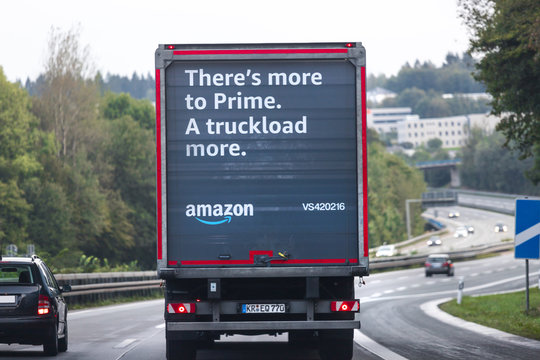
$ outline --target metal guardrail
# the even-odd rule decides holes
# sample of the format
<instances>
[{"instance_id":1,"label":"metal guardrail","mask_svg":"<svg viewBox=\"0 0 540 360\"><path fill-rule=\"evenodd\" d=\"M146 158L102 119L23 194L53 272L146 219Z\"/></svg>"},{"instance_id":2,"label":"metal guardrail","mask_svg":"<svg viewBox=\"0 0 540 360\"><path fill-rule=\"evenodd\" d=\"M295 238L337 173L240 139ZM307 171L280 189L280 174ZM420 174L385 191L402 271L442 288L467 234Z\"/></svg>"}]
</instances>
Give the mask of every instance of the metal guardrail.
<instances>
[{"instance_id":1,"label":"metal guardrail","mask_svg":"<svg viewBox=\"0 0 540 360\"><path fill-rule=\"evenodd\" d=\"M63 294L69 304L80 304L97 302L121 296L148 296L161 291L161 280L157 279L157 271L140 271L136 272L123 272L89 273L61 274L54 275L60 286L69 284L72 290Z\"/></svg>"}]
</instances>

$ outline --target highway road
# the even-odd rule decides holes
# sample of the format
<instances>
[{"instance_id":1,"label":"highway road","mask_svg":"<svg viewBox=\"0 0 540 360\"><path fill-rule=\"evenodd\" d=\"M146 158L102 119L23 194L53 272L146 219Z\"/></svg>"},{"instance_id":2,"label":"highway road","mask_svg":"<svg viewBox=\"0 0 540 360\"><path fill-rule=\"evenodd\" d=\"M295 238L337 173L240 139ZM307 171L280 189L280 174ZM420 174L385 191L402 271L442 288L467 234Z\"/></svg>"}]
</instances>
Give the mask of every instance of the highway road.
<instances>
[{"instance_id":1,"label":"highway road","mask_svg":"<svg viewBox=\"0 0 540 360\"><path fill-rule=\"evenodd\" d=\"M451 320L441 318L434 303L447 298L456 297L459 278L463 277L465 284L464 295L482 294L525 288L525 260L515 260L510 252L502 255L478 260L455 263L455 276L435 275L427 279L422 268L379 273L364 278L366 284L357 288L357 297L361 299L362 330L356 332L355 341L354 359L536 359L540 353L540 342L490 334L484 329L476 331L458 326ZM165 359L165 341L163 315L163 300L156 300L69 312L69 352L59 354L57 359L142 360ZM219 359L255 359L259 360L272 359L318 359L318 352L288 348L286 335L275 337L264 336L254 337L233 336L219 341L213 349L200 351L197 358L202 360ZM414 249L420 253L447 251L459 247L472 247L485 242L500 242L513 236L513 218L474 209L454 208L462 213L458 219L444 219L453 227L467 222L476 226L475 234L466 238L455 239L451 230L440 247L428 247L423 242ZM36 346L0 344L0 359L34 359L42 357L42 347ZM530 261L530 285L536 287L540 274L540 261ZM511 228L507 233L495 234L491 226L501 218ZM445 217L448 209L440 208L438 216Z\"/></svg>"},{"instance_id":2,"label":"highway road","mask_svg":"<svg viewBox=\"0 0 540 360\"><path fill-rule=\"evenodd\" d=\"M426 213L440 222L446 225L446 231L441 234L442 246L427 246L426 242L416 242L400 248L400 252L404 255L417 254L426 254L438 252L447 252L471 249L485 245L494 245L504 243L513 242L515 222L513 216L478 209L456 206L449 207L440 207L427 210ZM455 231L459 226L471 225L475 228L475 232L465 237L455 237ZM502 223L508 227L508 232L494 232L494 228L497 223ZM456 218L448 218L448 213L459 211L460 216Z\"/></svg>"},{"instance_id":3,"label":"highway road","mask_svg":"<svg viewBox=\"0 0 540 360\"><path fill-rule=\"evenodd\" d=\"M357 288L357 296L361 298L362 329L357 335L354 359L509 359L534 359L540 352L540 342L519 342L481 334L446 323L425 313L429 301L456 296L458 280L463 275L465 284L464 294L482 294L523 288L525 284L524 260L514 260L511 252L497 257L456 263L454 278L439 274L426 279L422 268L380 273L365 278L366 284ZM59 355L57 359L103 359L148 360L165 358L165 348L162 300L151 301L70 312L69 317L70 341L68 352ZM199 352L199 359L318 359L317 353L304 350L293 350L288 347L286 335L277 337L231 337L219 342L214 349ZM0 358L33 359L42 357L40 346L0 345ZM540 262L531 261L530 270L531 287L537 284L540 271Z\"/></svg>"},{"instance_id":4,"label":"highway road","mask_svg":"<svg viewBox=\"0 0 540 360\"><path fill-rule=\"evenodd\" d=\"M422 268L375 274L365 279L366 285L358 290L357 296L361 296L362 334L392 352L384 358L398 358L395 354L408 359L536 359L540 353L540 341L522 343L476 333L444 322L425 313L424 309L430 301L457 296L458 280L464 276L464 295L483 294L525 288L525 260L515 260L510 252L500 256L471 261L455 263L455 276L435 275L427 279ZM540 267L538 261L530 263L530 286L537 285Z\"/></svg>"}]
</instances>

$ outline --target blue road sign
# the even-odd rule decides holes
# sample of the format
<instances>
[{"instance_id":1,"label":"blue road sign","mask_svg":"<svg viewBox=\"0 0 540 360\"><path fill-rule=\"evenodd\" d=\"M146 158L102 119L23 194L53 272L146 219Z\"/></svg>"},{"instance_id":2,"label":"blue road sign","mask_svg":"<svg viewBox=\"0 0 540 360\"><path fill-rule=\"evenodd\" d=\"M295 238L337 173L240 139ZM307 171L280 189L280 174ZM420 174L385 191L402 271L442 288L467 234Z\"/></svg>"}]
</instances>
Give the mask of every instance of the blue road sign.
<instances>
[{"instance_id":1,"label":"blue road sign","mask_svg":"<svg viewBox=\"0 0 540 360\"><path fill-rule=\"evenodd\" d=\"M540 259L540 200L524 199L516 199L515 216L515 258L524 259Z\"/></svg>"}]
</instances>

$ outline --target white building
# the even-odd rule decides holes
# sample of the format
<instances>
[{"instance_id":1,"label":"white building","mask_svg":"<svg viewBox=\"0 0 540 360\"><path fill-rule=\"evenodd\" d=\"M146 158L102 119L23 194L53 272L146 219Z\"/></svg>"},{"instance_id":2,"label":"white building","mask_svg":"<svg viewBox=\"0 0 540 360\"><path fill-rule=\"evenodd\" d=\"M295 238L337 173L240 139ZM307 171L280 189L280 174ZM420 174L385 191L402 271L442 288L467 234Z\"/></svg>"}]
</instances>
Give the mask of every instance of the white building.
<instances>
[{"instance_id":1,"label":"white building","mask_svg":"<svg viewBox=\"0 0 540 360\"><path fill-rule=\"evenodd\" d=\"M367 110L367 126L376 130L380 135L393 133L397 138L398 124L406 120L419 120L418 115L411 115L411 108L405 107L395 108L375 108Z\"/></svg>"},{"instance_id":2,"label":"white building","mask_svg":"<svg viewBox=\"0 0 540 360\"><path fill-rule=\"evenodd\" d=\"M485 114L471 114L467 115L440 118L414 119L408 118L398 123L397 128L397 139L398 143L411 143L415 147L422 145L427 145L427 142L431 139L437 138L441 140L443 148L452 148L464 146L469 135L471 128L478 127L490 132L494 130L496 125L500 119L496 117Z\"/></svg>"}]
</instances>

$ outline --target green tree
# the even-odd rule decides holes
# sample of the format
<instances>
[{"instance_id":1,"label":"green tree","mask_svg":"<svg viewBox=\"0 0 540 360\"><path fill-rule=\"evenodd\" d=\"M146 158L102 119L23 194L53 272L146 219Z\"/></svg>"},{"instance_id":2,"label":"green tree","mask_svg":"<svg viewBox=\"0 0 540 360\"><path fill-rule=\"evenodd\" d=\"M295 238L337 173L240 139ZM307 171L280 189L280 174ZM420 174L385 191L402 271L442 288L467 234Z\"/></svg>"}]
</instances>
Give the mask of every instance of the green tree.
<instances>
[{"instance_id":1,"label":"green tree","mask_svg":"<svg viewBox=\"0 0 540 360\"><path fill-rule=\"evenodd\" d=\"M149 255L155 253L155 147L154 124L154 109L149 101L132 99L129 95L108 93L102 100L101 107L101 114L105 119L105 126L109 135L108 141L103 145L103 157L100 162L107 163L110 170L107 187L118 193L131 210L128 214L128 218L134 229L134 246L132 254L145 267L153 267L155 258Z\"/></svg>"},{"instance_id":2,"label":"green tree","mask_svg":"<svg viewBox=\"0 0 540 360\"><path fill-rule=\"evenodd\" d=\"M501 133L496 132L488 134L478 128L473 128L469 139L462 151L462 164L460 168L462 183L465 187L481 190L516 194L533 195L540 195L540 185L534 186L531 182L527 180L524 174L526 168L532 165L533 158L520 161L517 153L503 147L505 139Z\"/></svg>"},{"instance_id":3,"label":"green tree","mask_svg":"<svg viewBox=\"0 0 540 360\"><path fill-rule=\"evenodd\" d=\"M50 34L48 48L49 53L42 85L36 103L36 112L40 114L42 128L47 131L53 131L59 144L57 155L72 164L78 150L85 138L84 123L93 119L97 115L96 111L98 95L97 88L92 78L91 64L88 62L89 52L88 48L81 49L79 43L79 32L75 29L65 32L52 28Z\"/></svg>"},{"instance_id":4,"label":"green tree","mask_svg":"<svg viewBox=\"0 0 540 360\"><path fill-rule=\"evenodd\" d=\"M405 204L407 199L419 199L425 187L421 172L407 165L404 160L395 155L390 154L386 152L381 142L377 140L376 134L368 132L368 199L369 205L368 210L370 242L372 246L381 245L386 242L393 243L406 239L407 235L406 225ZM422 232L424 223L420 216L421 208L413 208L413 233L418 235Z\"/></svg>"},{"instance_id":5,"label":"green tree","mask_svg":"<svg viewBox=\"0 0 540 360\"><path fill-rule=\"evenodd\" d=\"M477 64L475 78L485 84L487 90L492 96L492 114L502 117L496 128L506 136L505 146L519 151L522 158L540 155L537 147L540 142L540 7L537 0L460 0L461 16L471 31L472 35L469 49L471 53L481 56L481 60ZM537 185L540 181L540 160L537 159L527 173L530 180Z\"/></svg>"},{"instance_id":6,"label":"green tree","mask_svg":"<svg viewBox=\"0 0 540 360\"><path fill-rule=\"evenodd\" d=\"M21 184L28 178L35 177L39 172L41 168L34 151L38 136L36 129L37 121L31 112L31 102L26 93L16 85L8 82L0 66L0 240L4 244L8 241L20 246L27 237L27 229L29 221L29 216L32 206L26 200Z\"/></svg>"}]
</instances>

